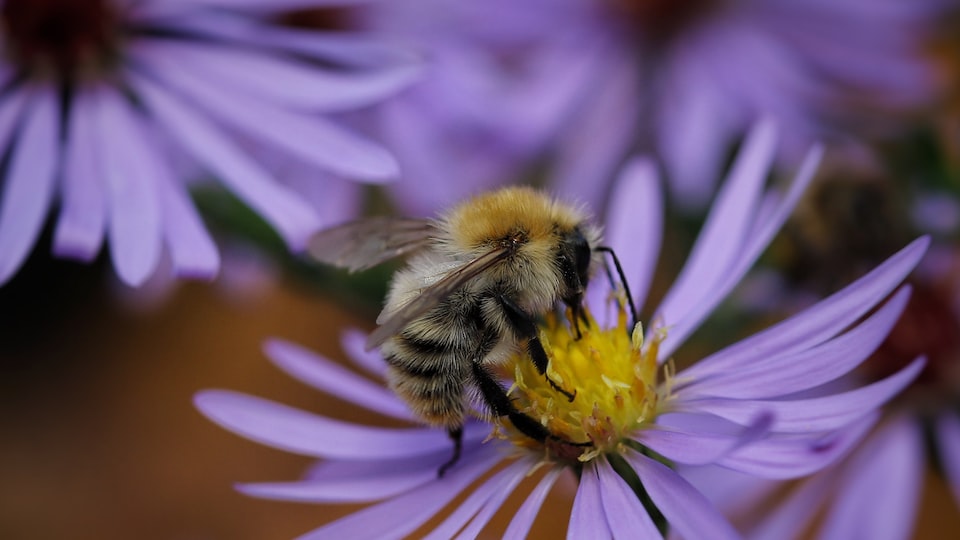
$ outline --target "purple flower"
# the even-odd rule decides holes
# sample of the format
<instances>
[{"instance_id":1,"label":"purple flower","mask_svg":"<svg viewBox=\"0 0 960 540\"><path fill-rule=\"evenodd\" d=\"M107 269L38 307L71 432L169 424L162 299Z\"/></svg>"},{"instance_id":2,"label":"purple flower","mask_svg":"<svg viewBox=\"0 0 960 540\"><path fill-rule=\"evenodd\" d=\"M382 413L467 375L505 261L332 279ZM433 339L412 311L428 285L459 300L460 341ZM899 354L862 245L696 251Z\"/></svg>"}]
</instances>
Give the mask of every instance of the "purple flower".
<instances>
[{"instance_id":1,"label":"purple flower","mask_svg":"<svg viewBox=\"0 0 960 540\"><path fill-rule=\"evenodd\" d=\"M6 0L0 16L4 27L0 78L5 91L0 99L0 148L9 153L0 208L0 284L14 275L36 242L50 207L60 205L52 249L57 255L85 261L95 258L107 237L114 266L124 282L139 286L154 272L165 249L177 274L210 277L219 270L218 250L188 197L184 171L200 166L269 222L293 250L302 248L310 234L328 218L249 155L254 151L283 155L287 163L306 164L318 173L314 184L325 188L323 206L349 208L351 186L325 175L380 183L398 174L396 162L385 149L325 116L372 104L409 83L416 70L411 64L371 65L371 50L383 46L356 36L304 32L275 24L277 11L317 5L351 4L353 0L284 0L266 3L246 0L90 0Z\"/></svg>"},{"instance_id":2,"label":"purple flower","mask_svg":"<svg viewBox=\"0 0 960 540\"><path fill-rule=\"evenodd\" d=\"M659 537L658 525L626 479L634 474L669 527L686 538L731 538L738 534L703 494L663 462L686 465L714 464L764 478L791 478L810 474L834 462L855 444L874 421L877 408L913 380L925 362L921 359L871 385L802 397L800 393L838 379L862 362L884 338L910 296L908 287L893 292L926 250L926 238L912 243L861 279L790 319L705 357L690 368L673 373L671 355L742 277L776 232L813 175L820 151L811 152L786 194L763 188L776 145L776 130L767 122L754 129L737 159L683 271L661 303L645 336L638 325L629 333L622 310L609 329L593 322L578 340L555 316L542 328L551 379L577 393L570 402L521 358L516 359L511 395L518 407L566 441L590 441L591 446L577 456L570 456L518 434L507 423L494 429L477 421L466 426L463 458L440 479L437 468L449 458L450 443L443 431L416 427L387 429L341 422L252 396L217 389L199 393L195 405L214 422L245 437L281 449L324 459L300 481L244 484L238 489L256 497L322 503L381 502L306 534L304 538L339 537L399 538L413 533L461 493L466 497L430 532L431 537L476 536L526 476L537 475L537 483L513 517L505 536L522 539L560 475L575 473L579 481L569 521L568 537ZM635 160L619 180L607 241L617 247L632 283L641 285L637 300L643 300L661 237L658 183L649 162ZM322 391L393 419L415 421L410 411L388 389L293 344L273 339L266 346L267 355L284 371ZM381 378L385 367L377 354L362 352L363 335L351 331L344 335L343 346L358 367ZM610 303L594 292L594 312Z\"/></svg>"}]
</instances>

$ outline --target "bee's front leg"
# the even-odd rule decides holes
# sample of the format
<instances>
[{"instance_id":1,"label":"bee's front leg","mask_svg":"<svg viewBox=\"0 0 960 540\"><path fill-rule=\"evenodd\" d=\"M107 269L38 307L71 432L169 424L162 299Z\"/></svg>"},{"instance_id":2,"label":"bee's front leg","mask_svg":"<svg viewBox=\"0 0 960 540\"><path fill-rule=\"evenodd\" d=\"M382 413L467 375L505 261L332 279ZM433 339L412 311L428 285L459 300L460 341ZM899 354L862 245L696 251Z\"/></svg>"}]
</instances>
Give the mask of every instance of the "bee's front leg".
<instances>
[{"instance_id":1,"label":"bee's front leg","mask_svg":"<svg viewBox=\"0 0 960 540\"><path fill-rule=\"evenodd\" d=\"M534 318L530 316L505 295L501 294L496 297L501 306L514 333L518 339L527 339L527 351L539 374L543 375L551 386L572 402L576 394L567 391L554 382L546 373L549 361L539 336Z\"/></svg>"}]
</instances>

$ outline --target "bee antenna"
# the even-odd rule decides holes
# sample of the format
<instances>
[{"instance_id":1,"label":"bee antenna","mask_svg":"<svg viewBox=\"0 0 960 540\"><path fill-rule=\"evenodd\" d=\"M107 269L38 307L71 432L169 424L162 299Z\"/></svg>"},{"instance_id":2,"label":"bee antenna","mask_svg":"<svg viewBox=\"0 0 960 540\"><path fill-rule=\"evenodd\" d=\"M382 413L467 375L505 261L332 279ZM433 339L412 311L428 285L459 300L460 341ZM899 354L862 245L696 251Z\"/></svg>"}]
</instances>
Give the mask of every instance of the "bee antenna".
<instances>
[{"instance_id":1,"label":"bee antenna","mask_svg":"<svg viewBox=\"0 0 960 540\"><path fill-rule=\"evenodd\" d=\"M607 246L596 246L595 251L609 254L613 261L619 277L624 289L624 291L631 314L633 322L632 328L639 322L638 313L623 270L620 262L613 249ZM609 269L607 269L608 275L609 277Z\"/></svg>"}]
</instances>

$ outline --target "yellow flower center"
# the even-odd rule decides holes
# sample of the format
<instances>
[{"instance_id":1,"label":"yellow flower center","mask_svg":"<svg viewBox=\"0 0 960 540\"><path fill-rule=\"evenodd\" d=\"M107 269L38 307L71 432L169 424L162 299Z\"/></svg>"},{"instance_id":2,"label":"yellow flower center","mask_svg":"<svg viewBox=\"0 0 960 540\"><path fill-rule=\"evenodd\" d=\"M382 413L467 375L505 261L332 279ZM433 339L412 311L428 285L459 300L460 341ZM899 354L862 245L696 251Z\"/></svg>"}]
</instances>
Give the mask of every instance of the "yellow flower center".
<instances>
[{"instance_id":1,"label":"yellow flower center","mask_svg":"<svg viewBox=\"0 0 960 540\"><path fill-rule=\"evenodd\" d=\"M551 314L541 328L540 336L550 362L545 376L538 373L534 365L526 355L517 355L511 359L515 381L509 393L518 410L539 421L558 439L581 445L580 461L587 461L603 453L615 451L625 438L656 416L658 400L657 381L657 352L665 333L659 332L645 344L640 323L628 333L626 315L621 309L616 327L602 330L588 312L589 325L580 324L580 338L573 327ZM507 435L516 445L527 448L538 448L543 446L509 426ZM567 392L575 393L572 401L552 385L550 381Z\"/></svg>"}]
</instances>

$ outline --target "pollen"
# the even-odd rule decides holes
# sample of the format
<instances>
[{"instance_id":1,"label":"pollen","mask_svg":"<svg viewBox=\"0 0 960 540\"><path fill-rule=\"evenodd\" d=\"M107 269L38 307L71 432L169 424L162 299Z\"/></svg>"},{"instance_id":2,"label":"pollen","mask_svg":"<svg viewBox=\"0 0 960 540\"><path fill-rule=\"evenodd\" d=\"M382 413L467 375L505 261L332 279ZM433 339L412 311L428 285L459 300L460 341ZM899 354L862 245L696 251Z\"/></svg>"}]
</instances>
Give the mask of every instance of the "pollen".
<instances>
[{"instance_id":1,"label":"pollen","mask_svg":"<svg viewBox=\"0 0 960 540\"><path fill-rule=\"evenodd\" d=\"M539 421L558 440L540 444L507 425L507 436L518 446L534 450L545 447L547 453L559 446L578 448L578 461L587 461L601 454L618 451L620 445L627 437L655 418L659 399L657 380L657 352L665 333L659 332L645 342L640 323L628 331L626 315L621 309L616 326L606 329L601 329L591 315L587 314L588 324L580 324L580 337L572 327L569 311L565 320L551 313L540 328L540 337L550 362L545 375L540 375L528 357L519 354L511 360L514 373L514 383L509 394L518 410ZM574 395L571 401L557 387Z\"/></svg>"}]
</instances>

